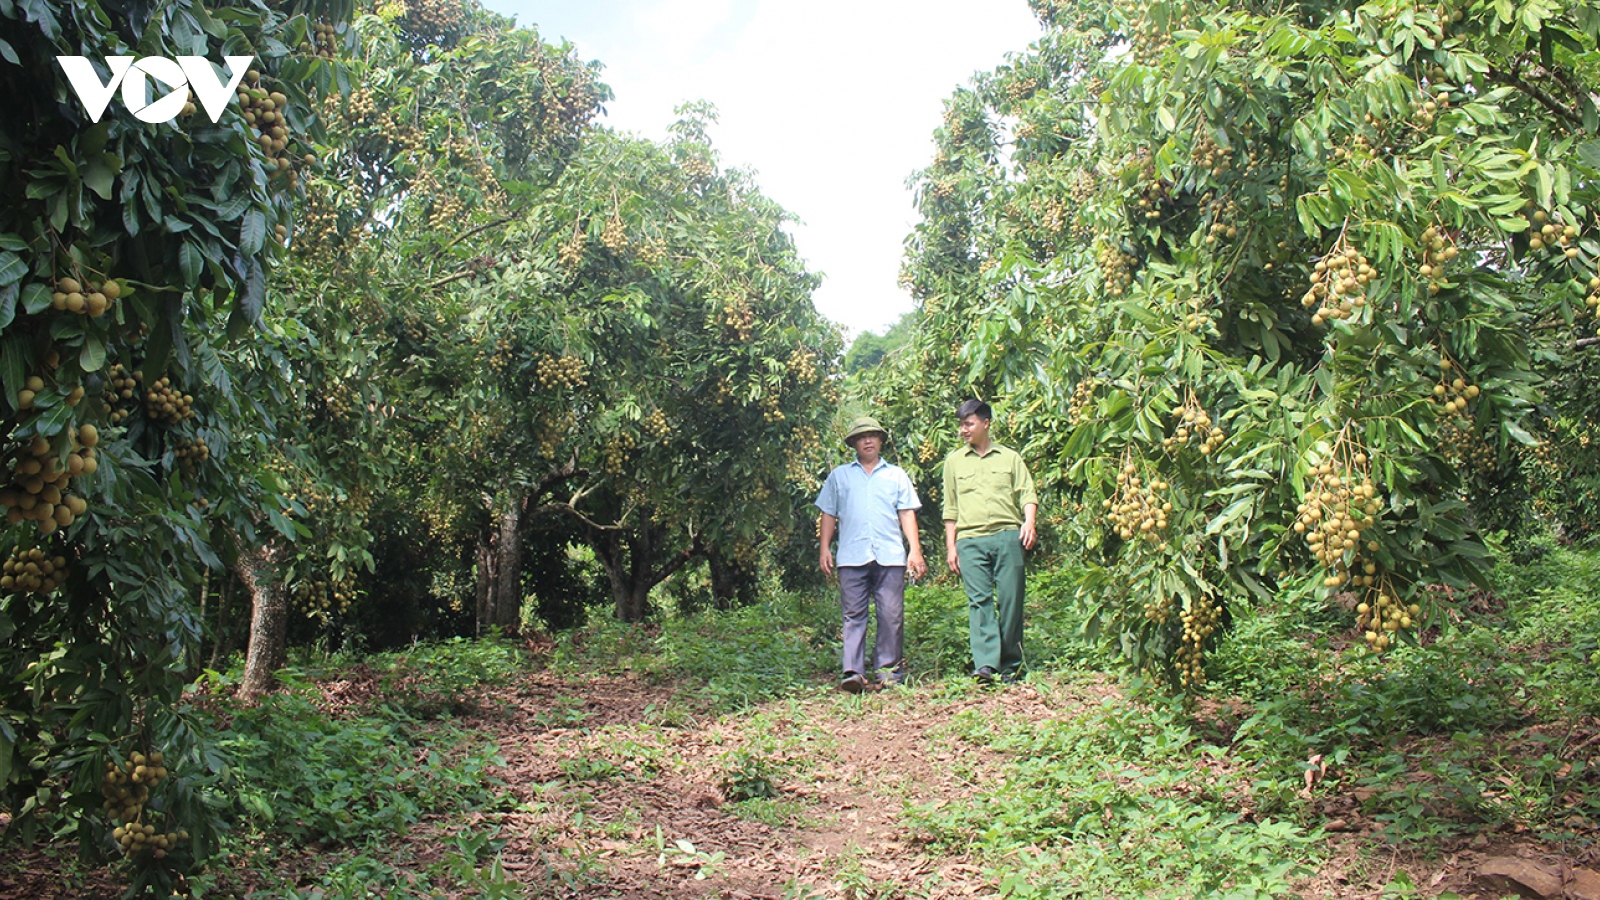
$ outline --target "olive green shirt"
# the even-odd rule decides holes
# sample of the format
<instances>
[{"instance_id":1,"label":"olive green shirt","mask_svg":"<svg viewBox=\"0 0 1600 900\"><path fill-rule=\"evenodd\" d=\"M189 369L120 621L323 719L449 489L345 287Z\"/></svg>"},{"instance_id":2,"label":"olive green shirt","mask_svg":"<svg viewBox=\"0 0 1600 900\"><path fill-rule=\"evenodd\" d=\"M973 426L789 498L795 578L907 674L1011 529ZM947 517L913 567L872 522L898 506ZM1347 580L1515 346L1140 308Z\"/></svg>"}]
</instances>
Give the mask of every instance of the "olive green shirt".
<instances>
[{"instance_id":1,"label":"olive green shirt","mask_svg":"<svg viewBox=\"0 0 1600 900\"><path fill-rule=\"evenodd\" d=\"M981 456L968 444L949 454L944 463L943 520L956 522L957 539L988 536L1008 529L1020 528L1024 520L1024 507L1029 504L1039 504L1034 483L1019 452L992 442L988 452Z\"/></svg>"}]
</instances>

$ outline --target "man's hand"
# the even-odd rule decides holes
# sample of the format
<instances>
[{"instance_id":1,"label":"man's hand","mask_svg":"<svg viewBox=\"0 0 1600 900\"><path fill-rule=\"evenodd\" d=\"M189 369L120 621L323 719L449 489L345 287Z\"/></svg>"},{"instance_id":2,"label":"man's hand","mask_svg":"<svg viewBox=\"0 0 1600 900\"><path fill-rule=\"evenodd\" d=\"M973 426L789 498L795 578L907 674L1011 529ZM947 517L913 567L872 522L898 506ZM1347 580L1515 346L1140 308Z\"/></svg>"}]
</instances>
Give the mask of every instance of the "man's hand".
<instances>
[{"instance_id":1,"label":"man's hand","mask_svg":"<svg viewBox=\"0 0 1600 900\"><path fill-rule=\"evenodd\" d=\"M1029 550L1033 549L1037 539L1036 528L1033 522L1025 522L1020 529L1020 540L1024 549Z\"/></svg>"},{"instance_id":2,"label":"man's hand","mask_svg":"<svg viewBox=\"0 0 1600 900\"><path fill-rule=\"evenodd\" d=\"M826 545L821 547L820 556L820 567L822 572L827 576L831 577L834 573L834 559L830 548Z\"/></svg>"},{"instance_id":3,"label":"man's hand","mask_svg":"<svg viewBox=\"0 0 1600 900\"><path fill-rule=\"evenodd\" d=\"M947 567L952 573L960 575L960 568L957 550L952 548L947 550Z\"/></svg>"},{"instance_id":4,"label":"man's hand","mask_svg":"<svg viewBox=\"0 0 1600 900\"><path fill-rule=\"evenodd\" d=\"M1019 537L1025 550L1031 550L1037 539L1036 522L1037 504L1029 503L1024 506L1024 520L1021 526Z\"/></svg>"},{"instance_id":5,"label":"man's hand","mask_svg":"<svg viewBox=\"0 0 1600 900\"><path fill-rule=\"evenodd\" d=\"M921 552L917 550L913 550L908 554L907 567L908 573L913 580L919 579L926 574L927 568L925 561Z\"/></svg>"}]
</instances>

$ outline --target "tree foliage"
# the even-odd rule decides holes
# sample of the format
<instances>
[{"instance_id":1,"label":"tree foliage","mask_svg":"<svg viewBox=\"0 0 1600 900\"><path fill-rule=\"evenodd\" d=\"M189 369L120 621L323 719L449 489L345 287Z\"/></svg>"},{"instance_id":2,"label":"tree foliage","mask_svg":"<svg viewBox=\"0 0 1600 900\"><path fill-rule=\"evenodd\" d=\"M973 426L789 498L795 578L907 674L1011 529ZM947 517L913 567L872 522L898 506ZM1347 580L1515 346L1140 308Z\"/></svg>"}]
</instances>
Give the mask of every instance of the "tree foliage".
<instances>
[{"instance_id":1,"label":"tree foliage","mask_svg":"<svg viewBox=\"0 0 1600 900\"><path fill-rule=\"evenodd\" d=\"M1114 639L1135 664L1160 668L1190 687L1204 683L1203 657L1232 604L1288 595L1326 597L1379 651L1443 614L1449 591L1485 582L1483 478L1540 445L1541 372L1576 353L1595 304L1596 109L1586 82L1593 70L1600 12L1593 4L1479 3L1124 4L1035 2L1047 33L1036 45L949 99L934 162L915 181L925 219L911 240L907 275L922 309L914 359L883 372L877 390L929 463L944 411L965 392L994 399L1056 498L1047 516L1059 541L1082 542L1098 562L1079 587L1093 611L1087 629Z\"/></svg>"},{"instance_id":2,"label":"tree foliage","mask_svg":"<svg viewBox=\"0 0 1600 900\"><path fill-rule=\"evenodd\" d=\"M264 438L235 385L242 367L225 337L246 335L261 316L296 187L317 159L319 100L338 85L337 51L348 39L348 3L223 4L199 2L0 2L0 81L11 108L0 139L0 372L8 478L5 547L13 558L1 593L0 782L13 815L7 831L29 832L43 812L77 828L86 848L119 849L142 866L136 886L172 887L173 877L210 851L212 818L195 789L215 761L206 756L180 706L181 674L198 648L200 624L193 598L203 567L221 565L212 529L254 535L261 488L227 476L224 462L232 449ZM118 102L92 124L54 57L85 56L97 63L109 56L254 56L239 92L216 124L190 107L173 123L143 123ZM161 773L133 771L163 751Z\"/></svg>"}]
</instances>

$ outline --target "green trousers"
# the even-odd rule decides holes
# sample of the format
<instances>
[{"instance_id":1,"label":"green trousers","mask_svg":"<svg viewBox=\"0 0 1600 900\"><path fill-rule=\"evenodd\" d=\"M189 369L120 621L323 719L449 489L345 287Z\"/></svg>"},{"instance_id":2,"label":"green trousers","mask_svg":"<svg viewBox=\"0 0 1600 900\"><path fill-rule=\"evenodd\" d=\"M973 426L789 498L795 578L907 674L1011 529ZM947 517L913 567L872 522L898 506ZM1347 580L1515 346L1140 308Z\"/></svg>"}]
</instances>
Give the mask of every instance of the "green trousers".
<instances>
[{"instance_id":1,"label":"green trousers","mask_svg":"<svg viewBox=\"0 0 1600 900\"><path fill-rule=\"evenodd\" d=\"M969 600L969 630L974 672L988 666L1003 675L1016 675L1022 664L1023 608L1025 583L1024 576L1024 552L1016 528L992 535L961 539L955 544L964 587Z\"/></svg>"}]
</instances>

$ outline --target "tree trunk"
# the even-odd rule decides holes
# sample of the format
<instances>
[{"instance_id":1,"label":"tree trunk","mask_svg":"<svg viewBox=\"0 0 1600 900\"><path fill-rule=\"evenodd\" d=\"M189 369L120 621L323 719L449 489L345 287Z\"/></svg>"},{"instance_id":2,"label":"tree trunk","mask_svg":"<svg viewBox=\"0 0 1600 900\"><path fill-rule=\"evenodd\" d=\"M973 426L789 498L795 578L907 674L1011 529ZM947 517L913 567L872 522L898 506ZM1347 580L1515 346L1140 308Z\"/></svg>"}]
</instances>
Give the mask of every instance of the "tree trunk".
<instances>
[{"instance_id":1,"label":"tree trunk","mask_svg":"<svg viewBox=\"0 0 1600 900\"><path fill-rule=\"evenodd\" d=\"M241 581L249 592L252 603L251 627L240 696L245 699L255 699L275 687L275 672L282 668L286 660L287 590L274 570L268 547L256 547L242 552L235 566Z\"/></svg>"},{"instance_id":2,"label":"tree trunk","mask_svg":"<svg viewBox=\"0 0 1600 900\"><path fill-rule=\"evenodd\" d=\"M522 519L520 502L514 502L510 510L501 517L498 540L497 581L494 587L494 598L490 622L506 633L514 632L519 628L522 599Z\"/></svg>"},{"instance_id":3,"label":"tree trunk","mask_svg":"<svg viewBox=\"0 0 1600 900\"><path fill-rule=\"evenodd\" d=\"M485 635L492 620L495 578L498 556L495 552L495 535L490 533L480 534L476 549L475 610L474 627L476 636L481 637Z\"/></svg>"},{"instance_id":4,"label":"tree trunk","mask_svg":"<svg viewBox=\"0 0 1600 900\"><path fill-rule=\"evenodd\" d=\"M607 574L615 601L617 618L622 622L635 623L643 621L650 613L649 590L697 557L705 554L705 548L697 540L684 550L657 564L657 558L666 535L665 529L657 525L643 524L625 534L613 531L592 535L590 543Z\"/></svg>"}]
</instances>

